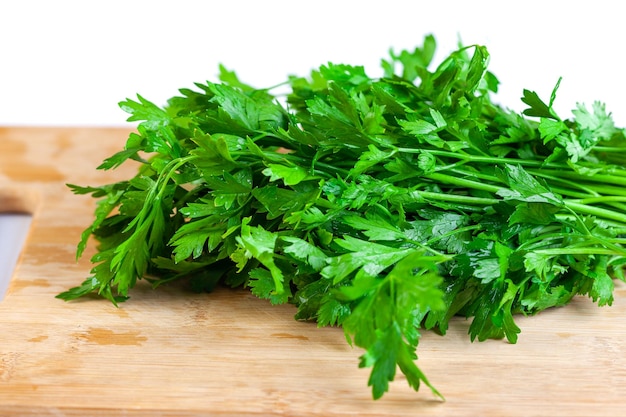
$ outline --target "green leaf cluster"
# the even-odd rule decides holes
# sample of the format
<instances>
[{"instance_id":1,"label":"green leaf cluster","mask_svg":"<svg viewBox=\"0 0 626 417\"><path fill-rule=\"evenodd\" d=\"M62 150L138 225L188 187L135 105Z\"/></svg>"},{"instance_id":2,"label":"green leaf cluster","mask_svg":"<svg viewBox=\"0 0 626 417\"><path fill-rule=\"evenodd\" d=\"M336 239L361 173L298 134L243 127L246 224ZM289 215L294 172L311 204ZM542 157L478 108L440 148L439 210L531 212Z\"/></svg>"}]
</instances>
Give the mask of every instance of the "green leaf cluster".
<instances>
[{"instance_id":1,"label":"green leaf cluster","mask_svg":"<svg viewBox=\"0 0 626 417\"><path fill-rule=\"evenodd\" d=\"M220 82L197 83L194 89L183 89L161 109L141 96L119 104L139 126L129 137L125 148L105 160L99 169L114 169L131 159L140 165L134 178L97 187L70 185L75 194L91 194L97 201L93 222L84 232L76 254L80 257L91 236L98 241L91 275L80 285L57 296L68 301L94 292L115 303L125 300L138 280L147 279L156 286L173 281L188 282L194 290L210 291L217 285L249 288L253 294L274 304L293 303L297 320L314 320L321 326L342 326L350 343L364 350L359 366L371 368L370 383L374 398L382 397L399 369L414 390L424 384L440 395L415 363L420 331L434 329L445 335L452 316L470 319L470 339L505 338L514 343L520 332L514 317L564 305L577 295L588 295L601 306L613 303L613 279L624 279L626 216L626 137L600 103L576 106L570 119L561 119L552 108L560 79L546 104L536 92L525 90L521 100L530 107L519 115L493 102L499 81L487 68L490 54L483 45L460 47L433 68L435 39L428 35L422 47L394 54L382 62L384 77L370 78L363 67L328 63L305 77L288 77L289 92L282 96L272 95L272 89L256 89L240 81L234 72L221 67Z\"/></svg>"}]
</instances>

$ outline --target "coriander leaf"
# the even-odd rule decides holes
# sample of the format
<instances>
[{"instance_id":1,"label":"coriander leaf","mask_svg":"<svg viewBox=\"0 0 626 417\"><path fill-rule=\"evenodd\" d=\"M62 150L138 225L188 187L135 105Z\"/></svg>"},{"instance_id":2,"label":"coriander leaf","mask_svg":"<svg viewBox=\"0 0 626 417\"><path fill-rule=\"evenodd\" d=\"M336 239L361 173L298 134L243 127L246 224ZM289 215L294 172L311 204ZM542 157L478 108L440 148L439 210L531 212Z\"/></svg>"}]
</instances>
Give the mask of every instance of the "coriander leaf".
<instances>
[{"instance_id":1,"label":"coriander leaf","mask_svg":"<svg viewBox=\"0 0 626 417\"><path fill-rule=\"evenodd\" d=\"M303 180L308 179L309 175L307 171L301 167L297 166L288 166L280 164L268 164L267 168L262 171L263 174L270 177L270 181L275 181L279 179L282 179L285 185L295 185L303 181Z\"/></svg>"},{"instance_id":2,"label":"coriander leaf","mask_svg":"<svg viewBox=\"0 0 626 417\"><path fill-rule=\"evenodd\" d=\"M398 359L397 356L398 345L403 345L402 336L400 331L397 325L393 325L379 333L376 342L368 349L366 354L361 359L360 367L373 367L368 384L372 387L374 400L380 398L389 388L389 382L394 380L396 372Z\"/></svg>"},{"instance_id":3,"label":"coriander leaf","mask_svg":"<svg viewBox=\"0 0 626 417\"><path fill-rule=\"evenodd\" d=\"M348 304L338 300L329 293L327 293L322 298L316 316L319 326L329 326L342 325L346 318L350 316L351 310Z\"/></svg>"},{"instance_id":4,"label":"coriander leaf","mask_svg":"<svg viewBox=\"0 0 626 417\"><path fill-rule=\"evenodd\" d=\"M224 233L226 232L227 224L213 216L210 216L203 219L187 223L179 228L167 244L173 247L174 261L177 263L192 257L194 259L198 258L206 251L210 252L216 249L222 243Z\"/></svg>"},{"instance_id":5,"label":"coriander leaf","mask_svg":"<svg viewBox=\"0 0 626 417\"><path fill-rule=\"evenodd\" d=\"M597 101L592 104L592 112L589 111L584 104L578 103L577 102L576 109L572 110L577 124L581 130L590 130L594 135L601 139L608 140L617 132L614 122L610 115L606 111L606 105Z\"/></svg>"},{"instance_id":6,"label":"coriander leaf","mask_svg":"<svg viewBox=\"0 0 626 417\"><path fill-rule=\"evenodd\" d=\"M388 382L394 380L397 366L405 372L409 383L414 389L419 389L421 381L427 384L435 394L441 396L414 364L416 347L420 336L418 331L419 323L428 311L443 309L442 293L439 287L442 278L436 273L436 265L443 259L425 255L423 251L415 251L398 262L385 278L381 279L368 275L357 276L350 286L339 287L340 296L353 300L360 300L352 312L345 320L343 326L347 337L353 336L353 342L367 350L361 358L360 367L372 367L369 383L372 388L374 398L380 398L388 389Z\"/></svg>"},{"instance_id":7,"label":"coriander leaf","mask_svg":"<svg viewBox=\"0 0 626 417\"><path fill-rule=\"evenodd\" d=\"M316 246L302 239L291 236L285 236L280 239L290 244L284 248L284 252L299 260L304 261L311 266L314 270L319 271L325 266L327 257L325 253Z\"/></svg>"},{"instance_id":8,"label":"coriander leaf","mask_svg":"<svg viewBox=\"0 0 626 417\"><path fill-rule=\"evenodd\" d=\"M398 120L398 122L403 129L408 133L415 136L421 143L427 143L441 149L445 143L438 135L437 132L440 129L435 125L425 120Z\"/></svg>"},{"instance_id":9,"label":"coriander leaf","mask_svg":"<svg viewBox=\"0 0 626 417\"><path fill-rule=\"evenodd\" d=\"M198 158L193 162L203 173L206 176L220 175L240 167L240 164L232 157L231 150L243 145L236 136L225 135L221 134L203 134L198 131L192 139L197 146L190 153Z\"/></svg>"},{"instance_id":10,"label":"coriander leaf","mask_svg":"<svg viewBox=\"0 0 626 417\"><path fill-rule=\"evenodd\" d=\"M376 276L383 271L411 253L412 249L408 248L396 248L365 241L348 236L338 239L334 239L336 244L348 252L332 258L328 259L328 265L322 269L321 273L323 277L330 279L336 284L344 280L353 272L358 271L358 275Z\"/></svg>"},{"instance_id":11,"label":"coriander leaf","mask_svg":"<svg viewBox=\"0 0 626 417\"><path fill-rule=\"evenodd\" d=\"M157 130L170 124L171 123L171 119L167 112L158 106L142 97L139 93L137 96L138 101L135 101L128 99L119 103L120 109L132 115L126 120L131 121L141 121L143 127L149 130Z\"/></svg>"},{"instance_id":12,"label":"coriander leaf","mask_svg":"<svg viewBox=\"0 0 626 417\"><path fill-rule=\"evenodd\" d=\"M568 154L572 163L575 163L584 158L590 151L593 144L591 143L585 143L590 138L588 131L582 131L582 137L570 132L568 135L560 135L556 137L556 141Z\"/></svg>"},{"instance_id":13,"label":"coriander leaf","mask_svg":"<svg viewBox=\"0 0 626 417\"><path fill-rule=\"evenodd\" d=\"M393 223L379 216L373 215L368 215L364 218L359 216L347 216L342 219L346 224L359 230L372 241L388 241L407 240L407 236Z\"/></svg>"},{"instance_id":14,"label":"coriander leaf","mask_svg":"<svg viewBox=\"0 0 626 417\"><path fill-rule=\"evenodd\" d=\"M223 64L219 64L219 79L224 83L229 85L229 86L238 88L243 91L247 92L251 92L257 90L251 86L240 81L235 71L228 70Z\"/></svg>"},{"instance_id":15,"label":"coriander leaf","mask_svg":"<svg viewBox=\"0 0 626 417\"><path fill-rule=\"evenodd\" d=\"M378 149L375 145L371 144L368 147L368 151L362 153L358 160L358 161L350 171L351 176L355 177L367 171L369 168L387 160L397 152L394 150L385 151Z\"/></svg>"},{"instance_id":16,"label":"coriander leaf","mask_svg":"<svg viewBox=\"0 0 626 417\"><path fill-rule=\"evenodd\" d=\"M599 257L598 261L594 269L588 273L593 279L593 284L590 293L593 300L597 302L599 306L607 305L611 305L614 299L613 295L614 285L613 279L607 274L607 265L608 259L605 257Z\"/></svg>"},{"instance_id":17,"label":"coriander leaf","mask_svg":"<svg viewBox=\"0 0 626 417\"><path fill-rule=\"evenodd\" d=\"M143 137L132 131L129 136L124 150L120 151L104 160L102 164L96 168L99 169L107 170L116 168L129 159L139 160L138 152L143 150L142 145Z\"/></svg>"},{"instance_id":18,"label":"coriander leaf","mask_svg":"<svg viewBox=\"0 0 626 417\"><path fill-rule=\"evenodd\" d=\"M404 79L409 81L413 81L418 77L424 75L434 56L436 47L436 41L434 35L430 34L424 38L422 47L416 47L413 51L403 50L397 54L390 50L389 53L391 61L382 60L382 65L385 71L385 77L391 77L396 73L394 64L399 63L402 67L399 75Z\"/></svg>"},{"instance_id":19,"label":"coriander leaf","mask_svg":"<svg viewBox=\"0 0 626 417\"><path fill-rule=\"evenodd\" d=\"M273 219L285 215L289 216L291 213L302 210L319 196L319 190L315 189L305 190L294 190L277 187L278 186L269 185L262 188L254 188L251 193L254 197L268 213L268 218Z\"/></svg>"},{"instance_id":20,"label":"coriander leaf","mask_svg":"<svg viewBox=\"0 0 626 417\"><path fill-rule=\"evenodd\" d=\"M212 100L219 105L219 113L218 117L225 122L227 126L232 126L234 131L253 132L265 128L276 129L283 126L284 122L284 112L282 108L274 103L271 96L262 94L256 97L256 99L251 97L234 87L223 84L208 83L208 87L214 95Z\"/></svg>"},{"instance_id":21,"label":"coriander leaf","mask_svg":"<svg viewBox=\"0 0 626 417\"><path fill-rule=\"evenodd\" d=\"M249 278L248 285L251 289L252 294L262 299L269 299L272 305L287 303L292 295L287 287L285 287L286 290L279 293L276 290L274 278L269 270L260 268L255 268L249 272Z\"/></svg>"},{"instance_id":22,"label":"coriander leaf","mask_svg":"<svg viewBox=\"0 0 626 417\"><path fill-rule=\"evenodd\" d=\"M557 262L554 255L538 252L529 252L524 255L524 265L527 271L533 271L544 281L552 281L556 275L564 273L567 269Z\"/></svg>"},{"instance_id":23,"label":"coriander leaf","mask_svg":"<svg viewBox=\"0 0 626 417\"><path fill-rule=\"evenodd\" d=\"M557 220L555 215L560 209L560 207L552 204L539 202L526 202L528 203L516 205L515 210L509 218L509 224L540 224L547 225Z\"/></svg>"},{"instance_id":24,"label":"coriander leaf","mask_svg":"<svg viewBox=\"0 0 626 417\"><path fill-rule=\"evenodd\" d=\"M547 203L559 206L563 204L562 199L533 177L519 165L514 165L506 164L504 177L510 188L510 189L501 188L497 194L507 200L513 200L522 201L530 203Z\"/></svg>"},{"instance_id":25,"label":"coriander leaf","mask_svg":"<svg viewBox=\"0 0 626 417\"><path fill-rule=\"evenodd\" d=\"M371 79L367 75L363 66L357 66L342 64L337 64L328 62L330 63L320 66L319 71L320 75L325 79L341 85L342 87L350 89L354 87L360 87L371 82Z\"/></svg>"},{"instance_id":26,"label":"coriander leaf","mask_svg":"<svg viewBox=\"0 0 626 417\"><path fill-rule=\"evenodd\" d=\"M522 103L523 102L531 107L524 110L522 114L533 117L539 117L553 119L557 119L553 112L551 108L540 99L536 92L525 89L523 91Z\"/></svg>"},{"instance_id":27,"label":"coriander leaf","mask_svg":"<svg viewBox=\"0 0 626 417\"><path fill-rule=\"evenodd\" d=\"M90 193L95 197L99 196L104 197L98 201L94 213L94 219L91 225L82 232L80 241L77 246L76 257L77 259L81 257L87 245L89 237L96 231L119 204L124 192L123 188L125 184L119 183L108 186L98 187L82 187L68 183L68 187L76 194L83 194Z\"/></svg>"},{"instance_id":28,"label":"coriander leaf","mask_svg":"<svg viewBox=\"0 0 626 417\"><path fill-rule=\"evenodd\" d=\"M277 235L264 229L260 226L249 226L251 217L246 217L241 220L241 234L235 238L242 249L246 251L246 257L253 257L263 264L270 272L274 283L274 294L278 295L284 293L284 277L280 268L275 265L274 258L274 252ZM241 263L241 259L238 259L239 271L246 265Z\"/></svg>"},{"instance_id":29,"label":"coriander leaf","mask_svg":"<svg viewBox=\"0 0 626 417\"><path fill-rule=\"evenodd\" d=\"M552 107L556 97L556 93L560 85L561 79L560 77L551 93L549 105L546 105L538 96L536 92L525 89L523 91L522 103L523 102L531 107L524 110L523 114L533 117L539 117L559 120Z\"/></svg>"},{"instance_id":30,"label":"coriander leaf","mask_svg":"<svg viewBox=\"0 0 626 417\"><path fill-rule=\"evenodd\" d=\"M542 117L540 121L539 127L539 131L545 143L547 143L563 134L567 135L568 130L567 126L562 121L549 118Z\"/></svg>"}]
</instances>

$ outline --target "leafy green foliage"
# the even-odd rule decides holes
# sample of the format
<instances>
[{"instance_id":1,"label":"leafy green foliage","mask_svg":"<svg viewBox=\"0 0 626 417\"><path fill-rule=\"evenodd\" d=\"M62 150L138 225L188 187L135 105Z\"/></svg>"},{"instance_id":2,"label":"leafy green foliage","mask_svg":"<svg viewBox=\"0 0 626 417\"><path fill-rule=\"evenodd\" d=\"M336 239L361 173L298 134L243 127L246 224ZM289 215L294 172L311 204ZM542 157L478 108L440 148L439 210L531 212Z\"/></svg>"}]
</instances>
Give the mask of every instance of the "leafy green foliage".
<instances>
[{"instance_id":1,"label":"leafy green foliage","mask_svg":"<svg viewBox=\"0 0 626 417\"><path fill-rule=\"evenodd\" d=\"M524 90L522 101L530 107L519 115L492 102L499 80L487 70L489 54L484 46L460 47L431 70L436 44L433 36L427 36L422 47L395 53L382 62L384 77L370 79L363 67L328 63L306 77L290 77L285 106L267 89L257 89L241 81L234 72L220 66L220 83L196 84L197 89L183 89L161 109L141 96L119 104L138 125L123 149L105 160L98 169L114 169L132 159L140 164L136 176L126 181L95 187L70 185L75 194L90 194L98 200L92 224L84 231L76 253L81 256L92 235L98 242L91 275L80 285L57 296L68 301L94 292L116 304L126 299L138 279L149 279L155 287L175 280L186 281L194 290L209 291L217 285L241 286L273 304L293 303L297 320L315 320L321 326L342 326L349 342L363 350L359 366L371 368L370 384L374 399L383 396L399 368L415 391L424 384L440 395L416 364L420 331L437 328L444 335L453 316L470 318L469 339L505 338L514 344L520 332L514 317L566 304L575 296L586 295L602 306L612 304L615 277L624 280L626 216L625 133L616 127L603 104L577 105L571 120L558 117L553 108L560 79L546 102L534 91Z\"/></svg>"}]
</instances>

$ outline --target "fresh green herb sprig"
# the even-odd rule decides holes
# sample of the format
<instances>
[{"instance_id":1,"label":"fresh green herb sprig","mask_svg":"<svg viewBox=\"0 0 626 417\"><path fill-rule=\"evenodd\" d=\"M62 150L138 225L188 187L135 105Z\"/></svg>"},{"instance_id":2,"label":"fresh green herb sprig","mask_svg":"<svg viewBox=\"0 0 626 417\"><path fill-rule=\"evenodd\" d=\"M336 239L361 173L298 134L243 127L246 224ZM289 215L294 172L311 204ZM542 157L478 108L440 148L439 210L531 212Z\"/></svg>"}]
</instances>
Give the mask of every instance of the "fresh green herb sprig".
<instances>
[{"instance_id":1,"label":"fresh green herb sprig","mask_svg":"<svg viewBox=\"0 0 626 417\"><path fill-rule=\"evenodd\" d=\"M116 303L126 299L138 279L147 279L156 286L175 280L187 280L196 290L210 290L219 284L249 288L253 294L274 304L291 303L297 307L296 319L343 327L349 343L364 349L359 366L371 368L370 384L375 399L384 395L399 368L415 391L424 383L439 395L415 363L420 331L433 328L444 335L452 316L471 317L470 339L506 338L514 344L520 331L513 317L567 304L575 295L588 295L601 306L613 303L614 278L624 279L626 216L626 138L601 103L575 107L572 119L561 119L552 108L559 82L546 103L533 91L524 90L522 100L528 107L521 115L496 104L491 97L498 89L498 79L487 70L489 55L485 46L459 47L431 71L436 43L429 35L420 48L395 54L382 61L383 77L371 79L362 67L328 63L306 77L289 77L287 97L275 97L269 89L256 89L240 81L234 73L221 67L220 83L196 84L197 89L183 89L162 108L141 97L119 103L139 123L122 150L104 161L99 169L113 169L131 159L141 163L136 175L128 180L97 187L69 185L76 194L90 194L98 200L94 222L84 232L76 255L81 256L91 235L98 240L92 275L80 285L57 296L68 301L94 292Z\"/></svg>"}]
</instances>

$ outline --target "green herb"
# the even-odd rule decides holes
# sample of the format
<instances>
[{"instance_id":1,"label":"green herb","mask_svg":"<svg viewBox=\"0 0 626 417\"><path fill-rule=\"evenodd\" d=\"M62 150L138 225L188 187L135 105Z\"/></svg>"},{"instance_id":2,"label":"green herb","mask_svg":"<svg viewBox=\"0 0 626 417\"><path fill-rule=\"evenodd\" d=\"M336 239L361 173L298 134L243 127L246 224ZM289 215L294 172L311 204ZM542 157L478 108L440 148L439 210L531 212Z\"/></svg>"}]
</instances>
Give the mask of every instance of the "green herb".
<instances>
[{"instance_id":1,"label":"green herb","mask_svg":"<svg viewBox=\"0 0 626 417\"><path fill-rule=\"evenodd\" d=\"M70 186L76 194L89 194L98 199L94 223L85 230L76 255L80 257L91 235L99 242L91 276L79 286L57 296L68 301L94 292L116 303L126 299L138 279L147 279L156 286L175 280L185 280L196 290L210 290L217 285L249 288L252 293L275 304L290 303L297 307L295 318L343 328L349 343L365 350L359 366L370 367L373 398L382 397L399 368L416 391L423 383L440 395L416 365L416 350L422 330L433 329L445 335L451 317L458 315L471 318L470 339L506 338L515 344L520 330L515 323L515 314L531 315L550 307L566 305L575 295L588 295L601 306L613 303L613 278L624 279L626 216L626 139L602 104L578 105L571 119L561 119L553 109L558 82L547 103L532 91L524 91L522 101L530 107L520 115L493 102L499 81L487 69L489 54L484 46L459 47L431 71L436 39L428 35L420 48L395 54L382 61L384 76L371 79L360 66L326 64L306 77L290 77L286 83L291 89L283 98L245 84L222 66L219 83L196 84L196 89L184 89L162 109L142 97L119 104L138 125L123 150L105 160L99 169L114 169L131 158L141 165L132 179L98 187Z\"/></svg>"}]
</instances>

